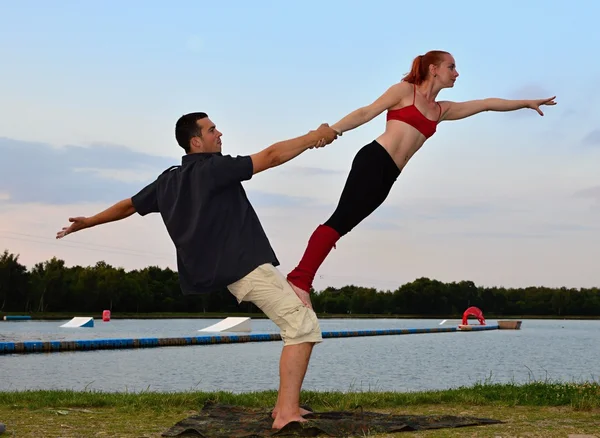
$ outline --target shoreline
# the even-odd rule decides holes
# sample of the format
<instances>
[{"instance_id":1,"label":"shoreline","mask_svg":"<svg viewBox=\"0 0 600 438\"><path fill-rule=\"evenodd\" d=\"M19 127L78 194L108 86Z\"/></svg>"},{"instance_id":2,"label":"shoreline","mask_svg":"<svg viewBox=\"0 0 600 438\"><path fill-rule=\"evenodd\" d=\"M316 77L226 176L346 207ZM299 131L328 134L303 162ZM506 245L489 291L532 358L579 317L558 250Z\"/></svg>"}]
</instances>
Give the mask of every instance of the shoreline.
<instances>
[{"instance_id":1,"label":"shoreline","mask_svg":"<svg viewBox=\"0 0 600 438\"><path fill-rule=\"evenodd\" d=\"M386 408L398 406L414 406L439 403L464 403L476 405L505 406L571 406L578 410L587 411L600 408L600 381L580 380L533 380L523 383L498 383L488 379L470 385L444 389L420 391L332 391L302 390L301 402L317 407L339 409L345 404L351 401L370 408ZM273 406L278 395L276 389L260 391L237 392L219 391L152 391L149 387L138 392L132 392L128 387L121 391L105 391L90 389L75 390L57 389L50 390L34 389L7 391L0 391L0 407L15 407L35 409L55 403L65 407L121 407L132 406L141 408L176 407L196 408L206 403L221 403L258 408ZM274 386L278 379L274 377Z\"/></svg>"},{"instance_id":2,"label":"shoreline","mask_svg":"<svg viewBox=\"0 0 600 438\"><path fill-rule=\"evenodd\" d=\"M542 381L523 384L494 384L486 383L452 389L418 392L338 392L302 391L301 403L309 406L316 412L341 411L352 412L358 409L389 414L428 416L453 415L496 419L503 423L454 429L450 428L418 432L419 436L457 438L467 434L471 437L508 436L523 435L550 438L566 437L569 433L585 433L598 438L597 426L600 421L600 383L555 383ZM241 409L256 408L269 414L277 398L276 390L235 394L222 391L210 392L127 392L125 388L123 392L115 393L85 390L81 391L60 390L48 391L39 390L0 392L0 418L5 425L8 433L18 436L63 436L67 429L69 436L91 437L100 435L131 437L147 436L157 437L180 421L199 412L208 404L233 406ZM388 434L372 433L372 437L389 436Z\"/></svg>"},{"instance_id":3,"label":"shoreline","mask_svg":"<svg viewBox=\"0 0 600 438\"><path fill-rule=\"evenodd\" d=\"M264 314L260 313L174 313L165 312L157 313L117 313L111 313L110 320L121 319L223 319L229 317L249 317L253 319L268 319ZM365 314L317 314L319 319L429 319L438 321L443 320L462 320L462 315L441 315ZM91 317L102 320L102 312L48 312L38 313L0 312L0 323L4 316L26 316L33 320L55 320L70 319L74 317ZM590 316L564 315L497 315L484 313L486 320L494 320L503 319L510 320L514 319L545 320L600 320L600 315Z\"/></svg>"}]
</instances>

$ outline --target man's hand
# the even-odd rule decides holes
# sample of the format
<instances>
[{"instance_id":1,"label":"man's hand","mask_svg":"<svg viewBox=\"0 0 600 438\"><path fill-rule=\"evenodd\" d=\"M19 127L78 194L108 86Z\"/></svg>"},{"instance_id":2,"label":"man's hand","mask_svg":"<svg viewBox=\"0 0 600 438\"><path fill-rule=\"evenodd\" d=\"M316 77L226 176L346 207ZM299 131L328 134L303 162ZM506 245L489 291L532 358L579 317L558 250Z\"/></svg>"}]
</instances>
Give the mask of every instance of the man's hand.
<instances>
[{"instance_id":1,"label":"man's hand","mask_svg":"<svg viewBox=\"0 0 600 438\"><path fill-rule=\"evenodd\" d=\"M310 148L319 148L331 143L337 138L338 132L332 128L326 123L322 123L316 131L311 131L316 133L318 138L320 138L317 143Z\"/></svg>"},{"instance_id":2,"label":"man's hand","mask_svg":"<svg viewBox=\"0 0 600 438\"><path fill-rule=\"evenodd\" d=\"M307 292L296 286L292 283L288 281L288 283L302 303L304 305L312 310L314 310L312 304L309 291Z\"/></svg>"},{"instance_id":3,"label":"man's hand","mask_svg":"<svg viewBox=\"0 0 600 438\"><path fill-rule=\"evenodd\" d=\"M62 230L57 233L56 238L57 239L63 238L67 235L75 232L89 227L88 222L88 218L84 217L70 217L68 221L73 223L68 227L63 227Z\"/></svg>"},{"instance_id":4,"label":"man's hand","mask_svg":"<svg viewBox=\"0 0 600 438\"><path fill-rule=\"evenodd\" d=\"M542 111L541 111L539 107L543 105L556 105L556 102L553 100L557 97L555 96L553 97L544 99L534 100L530 100L528 103L528 108L534 109L535 110L542 116L544 115Z\"/></svg>"},{"instance_id":5,"label":"man's hand","mask_svg":"<svg viewBox=\"0 0 600 438\"><path fill-rule=\"evenodd\" d=\"M91 217L71 217L68 221L73 223L68 227L63 227L62 230L57 233L56 238L59 239L64 237L69 234L86 228L90 228L102 224L127 218L136 212L136 210L133 204L132 198L127 198L121 201L120 201L103 211Z\"/></svg>"}]
</instances>

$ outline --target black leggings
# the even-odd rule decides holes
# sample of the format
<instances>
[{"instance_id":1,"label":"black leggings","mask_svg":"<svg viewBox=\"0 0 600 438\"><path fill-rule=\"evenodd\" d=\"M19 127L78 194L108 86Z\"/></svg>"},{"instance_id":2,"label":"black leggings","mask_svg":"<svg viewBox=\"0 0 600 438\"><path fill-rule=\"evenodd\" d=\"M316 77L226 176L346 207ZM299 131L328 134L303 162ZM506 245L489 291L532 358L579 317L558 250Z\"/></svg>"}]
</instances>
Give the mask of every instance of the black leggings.
<instances>
[{"instance_id":1,"label":"black leggings","mask_svg":"<svg viewBox=\"0 0 600 438\"><path fill-rule=\"evenodd\" d=\"M324 225L331 227L341 236L346 234L372 213L383 203L400 174L400 170L387 151L378 142L374 141L360 149L356 155L336 209L333 214Z\"/></svg>"}]
</instances>

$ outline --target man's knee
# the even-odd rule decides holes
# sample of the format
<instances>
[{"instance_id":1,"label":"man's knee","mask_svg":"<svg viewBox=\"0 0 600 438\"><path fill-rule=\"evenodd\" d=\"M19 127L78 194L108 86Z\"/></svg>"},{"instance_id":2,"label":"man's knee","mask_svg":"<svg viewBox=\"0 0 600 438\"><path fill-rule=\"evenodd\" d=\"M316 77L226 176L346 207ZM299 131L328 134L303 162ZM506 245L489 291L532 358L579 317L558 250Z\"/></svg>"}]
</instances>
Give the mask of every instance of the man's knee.
<instances>
[{"instance_id":1,"label":"man's knee","mask_svg":"<svg viewBox=\"0 0 600 438\"><path fill-rule=\"evenodd\" d=\"M297 296L283 275L272 265L266 264L259 267L235 284L229 286L230 291L234 294L239 301L251 301L266 314L280 329L281 336L286 346L306 342L317 343L322 341L320 325L315 312L304 305Z\"/></svg>"},{"instance_id":2,"label":"man's knee","mask_svg":"<svg viewBox=\"0 0 600 438\"><path fill-rule=\"evenodd\" d=\"M322 342L322 336L319 322L315 312L302 304L299 304L290 312L282 316L283 324L280 325L281 331L281 336L285 346L303 343L318 343Z\"/></svg>"}]
</instances>

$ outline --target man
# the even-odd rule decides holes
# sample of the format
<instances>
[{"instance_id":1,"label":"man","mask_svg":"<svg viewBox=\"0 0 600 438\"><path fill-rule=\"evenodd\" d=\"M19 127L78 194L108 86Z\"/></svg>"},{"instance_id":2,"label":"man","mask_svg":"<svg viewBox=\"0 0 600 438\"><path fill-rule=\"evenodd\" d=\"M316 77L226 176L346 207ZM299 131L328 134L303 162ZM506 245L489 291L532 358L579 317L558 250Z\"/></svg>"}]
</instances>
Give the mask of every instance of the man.
<instances>
[{"instance_id":1,"label":"man","mask_svg":"<svg viewBox=\"0 0 600 438\"><path fill-rule=\"evenodd\" d=\"M162 173L157 179L131 198L125 199L94 216L69 218L71 225L56 234L57 239L83 229L126 218L136 212L142 216L151 213L160 213L168 232L176 247L178 271L183 294L206 293L226 286L239 302L250 301L260 308L280 329L284 345L280 361L280 384L277 402L273 412L273 429L279 429L292 421L305 421L301 415L308 413L299 407L300 391L314 344L322 341L319 323L314 311L303 304L281 273L275 268L279 263L258 218L243 189L241 182L251 179L253 175L291 160L309 148L326 146L337 138L337 133L325 124L303 136L276 143L253 155L232 157L221 153L221 134L206 113L198 112L182 116L176 123L175 133L178 144L186 151L181 166L173 166Z\"/></svg>"}]
</instances>

